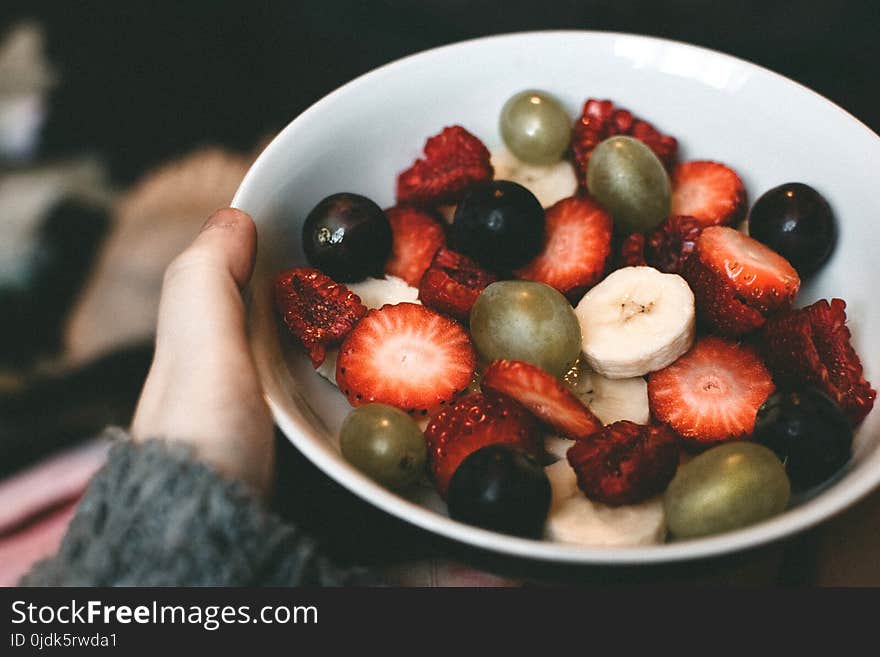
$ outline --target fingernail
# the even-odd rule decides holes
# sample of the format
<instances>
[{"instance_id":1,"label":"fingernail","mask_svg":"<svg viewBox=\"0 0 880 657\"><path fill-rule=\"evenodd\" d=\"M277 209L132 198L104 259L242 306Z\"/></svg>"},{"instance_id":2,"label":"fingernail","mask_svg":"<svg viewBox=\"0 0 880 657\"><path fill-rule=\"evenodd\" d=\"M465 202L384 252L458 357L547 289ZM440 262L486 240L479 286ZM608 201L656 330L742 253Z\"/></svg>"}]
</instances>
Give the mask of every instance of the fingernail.
<instances>
[{"instance_id":1,"label":"fingernail","mask_svg":"<svg viewBox=\"0 0 880 657\"><path fill-rule=\"evenodd\" d=\"M203 225L200 232L215 228L230 228L235 225L234 214L226 211L227 210L218 210L211 215Z\"/></svg>"}]
</instances>

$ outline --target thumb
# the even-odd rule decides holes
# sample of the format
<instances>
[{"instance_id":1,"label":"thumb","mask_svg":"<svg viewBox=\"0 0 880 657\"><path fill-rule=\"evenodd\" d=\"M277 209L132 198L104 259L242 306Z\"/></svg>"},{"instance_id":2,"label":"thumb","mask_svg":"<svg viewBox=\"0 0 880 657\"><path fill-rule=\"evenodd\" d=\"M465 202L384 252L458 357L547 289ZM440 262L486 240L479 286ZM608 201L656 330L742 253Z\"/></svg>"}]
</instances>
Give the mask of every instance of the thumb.
<instances>
[{"instance_id":1,"label":"thumb","mask_svg":"<svg viewBox=\"0 0 880 657\"><path fill-rule=\"evenodd\" d=\"M253 220L247 213L235 208L225 208L217 211L207 220L193 243L187 250L191 257L217 261L217 265L225 268L239 287L245 286L250 277L253 269L256 246L256 232Z\"/></svg>"},{"instance_id":2,"label":"thumb","mask_svg":"<svg viewBox=\"0 0 880 657\"><path fill-rule=\"evenodd\" d=\"M216 212L206 223L191 245L173 261L166 271L160 302L155 355L132 424L132 433L136 439L161 437L190 444L204 460L222 472L243 480L262 494L268 490L272 475L273 444L272 421L265 403L247 340L244 305L239 291L253 272L256 242L256 229L250 217L244 212L228 208Z\"/></svg>"},{"instance_id":3,"label":"thumb","mask_svg":"<svg viewBox=\"0 0 880 657\"><path fill-rule=\"evenodd\" d=\"M173 261L166 271L159 310L156 351L156 357L177 356L215 346L218 339L241 341L245 339L243 307L238 290L246 284L252 273L256 249L256 230L252 219L245 212L232 208L217 210L206 222L192 244Z\"/></svg>"}]
</instances>

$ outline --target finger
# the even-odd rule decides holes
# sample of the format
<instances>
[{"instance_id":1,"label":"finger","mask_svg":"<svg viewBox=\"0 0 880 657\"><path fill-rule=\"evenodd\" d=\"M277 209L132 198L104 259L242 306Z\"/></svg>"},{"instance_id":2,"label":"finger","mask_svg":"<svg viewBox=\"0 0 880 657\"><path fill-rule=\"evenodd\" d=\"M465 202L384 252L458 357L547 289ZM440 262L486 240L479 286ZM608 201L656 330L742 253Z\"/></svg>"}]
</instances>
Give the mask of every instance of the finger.
<instances>
[{"instance_id":1,"label":"finger","mask_svg":"<svg viewBox=\"0 0 880 657\"><path fill-rule=\"evenodd\" d=\"M239 287L243 287L249 279L253 270L256 248L256 229L253 221L247 213L235 208L225 208L215 212L204 224L199 234L188 250L198 253L204 253L205 257L217 257Z\"/></svg>"},{"instance_id":2,"label":"finger","mask_svg":"<svg viewBox=\"0 0 880 657\"><path fill-rule=\"evenodd\" d=\"M132 434L138 439L161 437L190 444L203 459L223 472L244 480L262 494L268 489L272 471L272 426L248 345L244 309L239 288L245 284L252 273L256 243L256 232L250 216L238 210L226 209L217 212L209 219L191 245L175 259L166 272L160 302L155 357L132 422Z\"/></svg>"},{"instance_id":3,"label":"finger","mask_svg":"<svg viewBox=\"0 0 880 657\"><path fill-rule=\"evenodd\" d=\"M207 221L193 243L173 261L166 272L159 309L156 357L188 360L201 354L215 353L224 348L240 352L240 345L245 341L244 314L239 290L249 279L253 269L256 246L256 232L252 219L245 213L232 207L218 211Z\"/></svg>"}]
</instances>

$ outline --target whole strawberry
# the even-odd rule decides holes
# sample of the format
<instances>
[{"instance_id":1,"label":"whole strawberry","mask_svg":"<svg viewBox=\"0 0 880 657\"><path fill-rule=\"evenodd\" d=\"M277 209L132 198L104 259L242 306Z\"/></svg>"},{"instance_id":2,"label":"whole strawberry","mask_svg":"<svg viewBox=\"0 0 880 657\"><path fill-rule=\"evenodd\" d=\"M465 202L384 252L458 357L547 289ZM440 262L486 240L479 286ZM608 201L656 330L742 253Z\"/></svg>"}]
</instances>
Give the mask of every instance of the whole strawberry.
<instances>
[{"instance_id":1,"label":"whole strawberry","mask_svg":"<svg viewBox=\"0 0 880 657\"><path fill-rule=\"evenodd\" d=\"M578 441L567 451L567 459L577 475L578 485L589 499L612 506L635 504L661 493L672 479L678 466L679 448L675 432L666 425L640 425L624 420L613 423L587 439Z\"/></svg>"}]
</instances>

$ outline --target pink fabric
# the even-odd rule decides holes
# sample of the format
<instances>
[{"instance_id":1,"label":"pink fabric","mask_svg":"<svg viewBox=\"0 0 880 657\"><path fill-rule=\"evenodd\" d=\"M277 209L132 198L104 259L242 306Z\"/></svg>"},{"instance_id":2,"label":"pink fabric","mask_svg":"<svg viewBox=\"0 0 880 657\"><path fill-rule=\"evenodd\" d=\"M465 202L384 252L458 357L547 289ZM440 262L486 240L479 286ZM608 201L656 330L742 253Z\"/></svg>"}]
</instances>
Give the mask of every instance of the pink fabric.
<instances>
[{"instance_id":1,"label":"pink fabric","mask_svg":"<svg viewBox=\"0 0 880 657\"><path fill-rule=\"evenodd\" d=\"M0 482L0 586L14 586L18 580L34 563L53 554L57 549L75 509L76 504L94 474L105 462L110 443L105 440L95 440L80 446L66 450Z\"/></svg>"},{"instance_id":2,"label":"pink fabric","mask_svg":"<svg viewBox=\"0 0 880 657\"><path fill-rule=\"evenodd\" d=\"M15 586L18 581L37 561L50 556L56 552L77 504L77 498L42 516L31 524L17 530L11 534L0 537L0 586L6 587Z\"/></svg>"}]
</instances>

